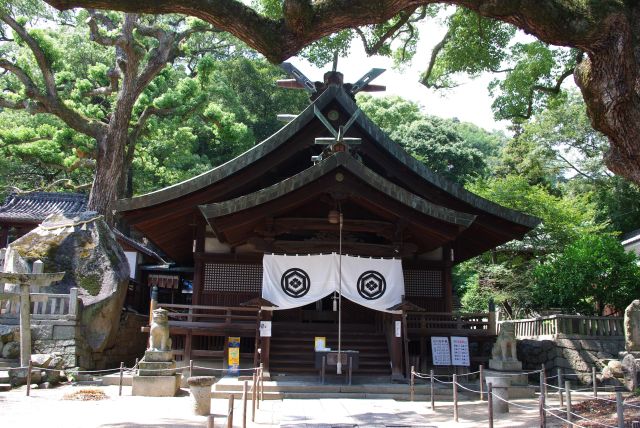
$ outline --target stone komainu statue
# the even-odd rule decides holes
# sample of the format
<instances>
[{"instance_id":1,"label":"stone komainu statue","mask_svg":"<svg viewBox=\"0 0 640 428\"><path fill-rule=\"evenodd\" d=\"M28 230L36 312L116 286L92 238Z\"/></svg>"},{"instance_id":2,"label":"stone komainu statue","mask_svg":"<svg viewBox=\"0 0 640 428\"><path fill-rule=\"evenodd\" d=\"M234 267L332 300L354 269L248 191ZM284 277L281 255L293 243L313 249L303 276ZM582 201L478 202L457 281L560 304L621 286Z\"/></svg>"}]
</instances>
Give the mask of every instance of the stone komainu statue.
<instances>
[{"instance_id":1,"label":"stone komainu statue","mask_svg":"<svg viewBox=\"0 0 640 428\"><path fill-rule=\"evenodd\" d=\"M500 324L500 330L495 344L492 349L492 358L495 359L505 361L517 361L516 350L516 346L515 323L504 322Z\"/></svg>"},{"instance_id":2,"label":"stone komainu statue","mask_svg":"<svg viewBox=\"0 0 640 428\"><path fill-rule=\"evenodd\" d=\"M167 351L171 350L171 340L169 335L168 316L168 311L161 308L153 311L152 322L150 329L149 350L163 351Z\"/></svg>"}]
</instances>

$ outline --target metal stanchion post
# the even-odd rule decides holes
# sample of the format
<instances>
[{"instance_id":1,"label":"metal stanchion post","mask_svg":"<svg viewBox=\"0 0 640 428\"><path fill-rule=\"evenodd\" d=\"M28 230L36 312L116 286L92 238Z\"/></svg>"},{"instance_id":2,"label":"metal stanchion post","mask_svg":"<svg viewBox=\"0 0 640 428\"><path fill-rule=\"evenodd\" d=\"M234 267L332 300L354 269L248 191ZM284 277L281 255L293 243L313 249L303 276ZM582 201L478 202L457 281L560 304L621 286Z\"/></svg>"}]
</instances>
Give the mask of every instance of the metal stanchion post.
<instances>
[{"instance_id":1,"label":"metal stanchion post","mask_svg":"<svg viewBox=\"0 0 640 428\"><path fill-rule=\"evenodd\" d=\"M414 388L415 382L415 366L411 366L410 388L410 401L413 402L414 400L415 386Z\"/></svg>"},{"instance_id":2,"label":"metal stanchion post","mask_svg":"<svg viewBox=\"0 0 640 428\"><path fill-rule=\"evenodd\" d=\"M620 428L624 428L624 411L622 397L622 392L618 390L617 392L616 390L616 401L617 423L617 427Z\"/></svg>"},{"instance_id":3,"label":"metal stanchion post","mask_svg":"<svg viewBox=\"0 0 640 428\"><path fill-rule=\"evenodd\" d=\"M557 370L558 376L558 387L559 403L560 407L564 407L563 398L563 384L564 386L562 368L558 368Z\"/></svg>"},{"instance_id":4,"label":"metal stanchion post","mask_svg":"<svg viewBox=\"0 0 640 428\"><path fill-rule=\"evenodd\" d=\"M247 400L248 382L246 379L243 383L243 388L242 401L243 405L242 422L242 428L246 428L247 416Z\"/></svg>"},{"instance_id":5,"label":"metal stanchion post","mask_svg":"<svg viewBox=\"0 0 640 428\"><path fill-rule=\"evenodd\" d=\"M30 396L31 383L32 367L32 362L33 361L29 360L27 370L27 385L26 396Z\"/></svg>"},{"instance_id":6,"label":"metal stanchion post","mask_svg":"<svg viewBox=\"0 0 640 428\"><path fill-rule=\"evenodd\" d=\"M257 369L256 386L257 387L256 394L256 399L257 397L256 404L256 408L260 410L260 393L261 395L260 388L261 384L260 380L262 376L262 374L260 368Z\"/></svg>"},{"instance_id":7,"label":"metal stanchion post","mask_svg":"<svg viewBox=\"0 0 640 428\"><path fill-rule=\"evenodd\" d=\"M457 378L457 374L453 374L453 380L452 384L453 388L454 414L454 421L458 423L458 399Z\"/></svg>"},{"instance_id":8,"label":"metal stanchion post","mask_svg":"<svg viewBox=\"0 0 640 428\"><path fill-rule=\"evenodd\" d=\"M229 396L229 404L227 422L227 428L233 428L233 423L234 403L234 395L232 391Z\"/></svg>"},{"instance_id":9,"label":"metal stanchion post","mask_svg":"<svg viewBox=\"0 0 640 428\"><path fill-rule=\"evenodd\" d=\"M263 401L264 401L264 367L263 363L260 363L260 400Z\"/></svg>"},{"instance_id":10,"label":"metal stanchion post","mask_svg":"<svg viewBox=\"0 0 640 428\"><path fill-rule=\"evenodd\" d=\"M123 378L124 366L124 362L121 362L120 366L119 377L119 396L123 395L122 394Z\"/></svg>"},{"instance_id":11,"label":"metal stanchion post","mask_svg":"<svg viewBox=\"0 0 640 428\"><path fill-rule=\"evenodd\" d=\"M481 363L479 366L479 382L480 398L481 402L484 398L484 367Z\"/></svg>"},{"instance_id":12,"label":"metal stanchion post","mask_svg":"<svg viewBox=\"0 0 640 428\"><path fill-rule=\"evenodd\" d=\"M597 370L595 366L593 366L592 369L592 377L593 395L595 397L597 397L597 379L596 370Z\"/></svg>"},{"instance_id":13,"label":"metal stanchion post","mask_svg":"<svg viewBox=\"0 0 640 428\"><path fill-rule=\"evenodd\" d=\"M255 422L256 405L257 391L256 392L257 384L257 377L255 372L254 371L252 378L252 422Z\"/></svg>"},{"instance_id":14,"label":"metal stanchion post","mask_svg":"<svg viewBox=\"0 0 640 428\"><path fill-rule=\"evenodd\" d=\"M542 383L542 385L544 389L545 396L545 400L546 400L546 396L548 396L547 382L546 375L546 371L544 366L544 362L543 364L541 364Z\"/></svg>"},{"instance_id":15,"label":"metal stanchion post","mask_svg":"<svg viewBox=\"0 0 640 428\"><path fill-rule=\"evenodd\" d=\"M435 406L434 387L434 372L432 368L430 371L430 391L431 409L435 411Z\"/></svg>"},{"instance_id":16,"label":"metal stanchion post","mask_svg":"<svg viewBox=\"0 0 640 428\"><path fill-rule=\"evenodd\" d=\"M572 411L571 392L571 388L570 381L565 381L566 401L566 412L567 416L566 418L570 423L572 419Z\"/></svg>"},{"instance_id":17,"label":"metal stanchion post","mask_svg":"<svg viewBox=\"0 0 640 428\"><path fill-rule=\"evenodd\" d=\"M541 393L539 397L539 410L540 424L540 428L546 428L546 418L544 406L545 404L545 400L544 393Z\"/></svg>"},{"instance_id":18,"label":"metal stanchion post","mask_svg":"<svg viewBox=\"0 0 640 428\"><path fill-rule=\"evenodd\" d=\"M493 400L492 383L489 383L488 386L487 396L488 406L489 428L493 428Z\"/></svg>"}]
</instances>

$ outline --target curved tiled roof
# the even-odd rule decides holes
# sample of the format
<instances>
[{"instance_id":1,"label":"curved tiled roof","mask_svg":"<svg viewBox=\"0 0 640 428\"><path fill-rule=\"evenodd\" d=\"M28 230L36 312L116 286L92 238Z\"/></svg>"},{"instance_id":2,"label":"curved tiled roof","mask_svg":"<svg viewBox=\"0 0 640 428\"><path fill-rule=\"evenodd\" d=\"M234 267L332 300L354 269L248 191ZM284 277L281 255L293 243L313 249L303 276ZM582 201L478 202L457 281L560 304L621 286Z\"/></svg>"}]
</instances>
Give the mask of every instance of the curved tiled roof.
<instances>
[{"instance_id":1,"label":"curved tiled roof","mask_svg":"<svg viewBox=\"0 0 640 428\"><path fill-rule=\"evenodd\" d=\"M88 199L86 195L75 193L35 192L20 194L13 193L8 196L4 204L0 208L0 221L13 222L40 223L50 214L72 214L86 211Z\"/></svg>"},{"instance_id":2,"label":"curved tiled roof","mask_svg":"<svg viewBox=\"0 0 640 428\"><path fill-rule=\"evenodd\" d=\"M456 224L462 227L468 227L475 220L476 216L440 206L427 201L392 183L360 163L347 153L336 153L323 161L291 177L271 186L253 193L230 200L201 206L199 208L206 218L224 216L274 200L302 187L341 166L389 197L415 210L448 223Z\"/></svg>"}]
</instances>

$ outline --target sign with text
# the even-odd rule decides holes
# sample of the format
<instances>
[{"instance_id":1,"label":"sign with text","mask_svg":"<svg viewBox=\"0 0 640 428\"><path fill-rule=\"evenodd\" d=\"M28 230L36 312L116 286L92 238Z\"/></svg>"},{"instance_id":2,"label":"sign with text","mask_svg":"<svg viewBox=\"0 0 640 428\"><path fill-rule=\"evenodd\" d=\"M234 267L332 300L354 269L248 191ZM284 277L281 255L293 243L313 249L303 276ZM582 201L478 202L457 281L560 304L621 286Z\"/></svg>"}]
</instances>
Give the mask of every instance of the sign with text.
<instances>
[{"instance_id":1,"label":"sign with text","mask_svg":"<svg viewBox=\"0 0 640 428\"><path fill-rule=\"evenodd\" d=\"M431 344L433 365L438 366L451 365L451 357L449 343L449 339L446 337L431 337Z\"/></svg>"},{"instance_id":2,"label":"sign with text","mask_svg":"<svg viewBox=\"0 0 640 428\"><path fill-rule=\"evenodd\" d=\"M452 364L455 366L465 366L469 367L470 365L469 345L467 337L459 337L451 336L451 350Z\"/></svg>"},{"instance_id":3,"label":"sign with text","mask_svg":"<svg viewBox=\"0 0 640 428\"><path fill-rule=\"evenodd\" d=\"M263 337L271 337L271 330L272 322L270 321L261 321L260 324L260 336Z\"/></svg>"},{"instance_id":4,"label":"sign with text","mask_svg":"<svg viewBox=\"0 0 640 428\"><path fill-rule=\"evenodd\" d=\"M228 337L228 362L229 374L238 374L240 365L240 337Z\"/></svg>"},{"instance_id":5,"label":"sign with text","mask_svg":"<svg viewBox=\"0 0 640 428\"><path fill-rule=\"evenodd\" d=\"M314 347L315 351L322 351L327 350L326 345L326 337L315 337L314 340Z\"/></svg>"}]
</instances>

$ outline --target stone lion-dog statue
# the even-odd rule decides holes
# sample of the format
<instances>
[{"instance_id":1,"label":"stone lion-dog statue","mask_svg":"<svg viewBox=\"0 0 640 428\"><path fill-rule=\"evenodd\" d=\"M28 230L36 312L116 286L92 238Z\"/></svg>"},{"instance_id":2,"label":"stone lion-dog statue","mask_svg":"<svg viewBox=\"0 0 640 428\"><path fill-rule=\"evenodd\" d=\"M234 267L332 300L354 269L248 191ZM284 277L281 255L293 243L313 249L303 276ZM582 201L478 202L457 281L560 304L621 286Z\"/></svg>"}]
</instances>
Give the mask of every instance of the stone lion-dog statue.
<instances>
[{"instance_id":1,"label":"stone lion-dog statue","mask_svg":"<svg viewBox=\"0 0 640 428\"><path fill-rule=\"evenodd\" d=\"M150 327L149 350L162 351L167 351L171 350L171 341L169 333L168 318L168 311L161 308L153 310L152 323Z\"/></svg>"},{"instance_id":2,"label":"stone lion-dog statue","mask_svg":"<svg viewBox=\"0 0 640 428\"><path fill-rule=\"evenodd\" d=\"M500 331L497 337L497 339L492 349L492 358L497 360L508 361L517 361L516 350L516 345L515 324L510 322L504 322L500 324Z\"/></svg>"}]
</instances>

